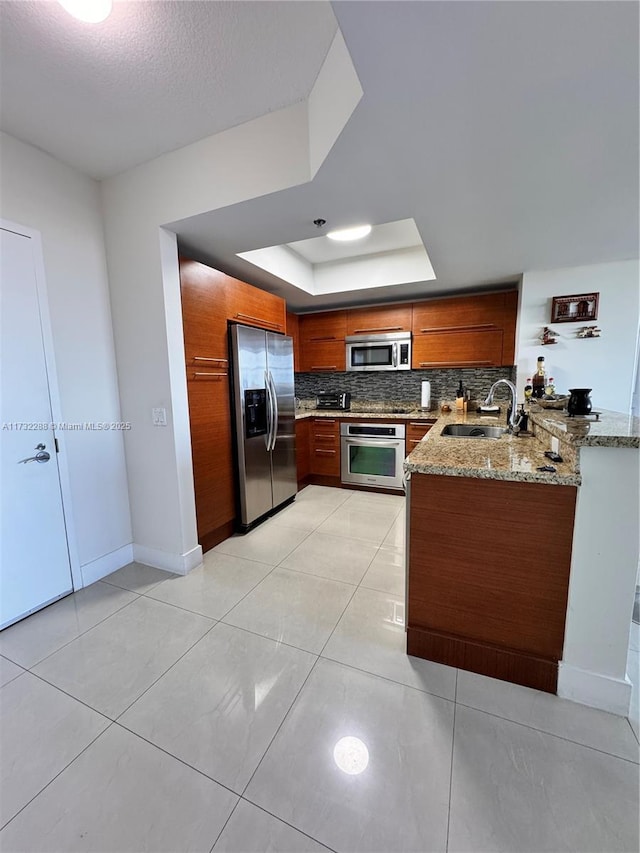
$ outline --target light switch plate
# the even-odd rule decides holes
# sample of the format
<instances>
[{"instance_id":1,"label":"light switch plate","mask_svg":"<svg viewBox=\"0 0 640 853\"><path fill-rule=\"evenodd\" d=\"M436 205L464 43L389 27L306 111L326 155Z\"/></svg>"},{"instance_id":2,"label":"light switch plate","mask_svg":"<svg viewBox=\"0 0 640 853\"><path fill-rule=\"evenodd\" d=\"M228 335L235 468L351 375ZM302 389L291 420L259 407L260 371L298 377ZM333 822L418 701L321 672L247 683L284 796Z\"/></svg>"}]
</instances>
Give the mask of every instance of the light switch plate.
<instances>
[{"instance_id":1,"label":"light switch plate","mask_svg":"<svg viewBox=\"0 0 640 853\"><path fill-rule=\"evenodd\" d=\"M551 451L554 453L558 454L559 452L559 439L556 437L551 437Z\"/></svg>"},{"instance_id":2,"label":"light switch plate","mask_svg":"<svg viewBox=\"0 0 640 853\"><path fill-rule=\"evenodd\" d=\"M152 408L152 420L154 426L167 426L167 422L166 409L162 407Z\"/></svg>"}]
</instances>

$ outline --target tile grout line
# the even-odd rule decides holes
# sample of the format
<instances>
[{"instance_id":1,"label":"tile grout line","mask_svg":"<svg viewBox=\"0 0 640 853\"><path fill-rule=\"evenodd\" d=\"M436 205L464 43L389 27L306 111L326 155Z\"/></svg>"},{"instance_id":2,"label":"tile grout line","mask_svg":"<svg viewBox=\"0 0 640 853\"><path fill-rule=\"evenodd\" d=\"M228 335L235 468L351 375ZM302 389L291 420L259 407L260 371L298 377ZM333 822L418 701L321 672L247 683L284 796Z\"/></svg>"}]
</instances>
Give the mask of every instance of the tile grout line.
<instances>
[{"instance_id":1,"label":"tile grout line","mask_svg":"<svg viewBox=\"0 0 640 853\"><path fill-rule=\"evenodd\" d=\"M236 802L216 837L208 853L213 853L214 849L225 829L227 825L231 819L241 801L241 797L238 797Z\"/></svg>"},{"instance_id":2,"label":"tile grout line","mask_svg":"<svg viewBox=\"0 0 640 853\"><path fill-rule=\"evenodd\" d=\"M631 725L631 721L628 716L626 719L628 724L631 729L632 733L638 744L640 747L640 738L636 732L632 724Z\"/></svg>"},{"instance_id":3,"label":"tile grout line","mask_svg":"<svg viewBox=\"0 0 640 853\"><path fill-rule=\"evenodd\" d=\"M459 670L456 668L456 673L454 697L452 732L451 757L450 770L449 791L447 815L447 824L445 850L448 853L449 847L450 826L451 816L451 805L453 782L454 756L455 738L455 731L457 704L457 698L458 676Z\"/></svg>"},{"instance_id":4,"label":"tile grout line","mask_svg":"<svg viewBox=\"0 0 640 853\"><path fill-rule=\"evenodd\" d=\"M469 710L486 715L546 736L555 738L572 744L627 763L638 767L639 762L607 751L603 749L589 745L555 733L509 718L501 716L498 714L475 707L456 700L456 704Z\"/></svg>"},{"instance_id":5,"label":"tile grout line","mask_svg":"<svg viewBox=\"0 0 640 853\"><path fill-rule=\"evenodd\" d=\"M132 600L127 602L107 616L97 622L93 625L56 649L34 663L29 667L23 667L24 671L32 672L33 668L39 665L61 650L65 648L76 640L93 630L95 628L132 604L141 597L141 595L130 590L123 590L119 588L123 591L129 592L136 597ZM23 666L8 658L7 659L19 666ZM118 588L113 585L108 585L114 588ZM6 652L2 656L7 657ZM98 581L95 583L99 583L102 581ZM90 587L85 587L82 589L89 588Z\"/></svg>"},{"instance_id":6,"label":"tile grout line","mask_svg":"<svg viewBox=\"0 0 640 853\"><path fill-rule=\"evenodd\" d=\"M0 826L0 830L3 830L35 800L87 750L116 723L109 718L105 718L109 720L109 724L94 738L72 759L50 780L26 803L4 824Z\"/></svg>"},{"instance_id":7,"label":"tile grout line","mask_svg":"<svg viewBox=\"0 0 640 853\"><path fill-rule=\"evenodd\" d=\"M332 853L339 853L334 849L327 844L310 835L306 832L297 827L286 820L269 811L265 808L245 797L241 795L240 800L245 802L256 808L299 833L325 848ZM209 852L213 853L213 850Z\"/></svg>"}]
</instances>

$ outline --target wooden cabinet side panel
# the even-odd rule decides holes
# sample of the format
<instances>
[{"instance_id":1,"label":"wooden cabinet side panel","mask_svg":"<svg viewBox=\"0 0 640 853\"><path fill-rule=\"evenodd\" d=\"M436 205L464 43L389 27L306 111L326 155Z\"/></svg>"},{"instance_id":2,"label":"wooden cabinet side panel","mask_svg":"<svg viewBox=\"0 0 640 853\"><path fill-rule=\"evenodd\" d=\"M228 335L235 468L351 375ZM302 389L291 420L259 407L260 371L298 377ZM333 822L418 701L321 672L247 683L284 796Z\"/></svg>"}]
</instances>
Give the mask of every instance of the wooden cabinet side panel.
<instances>
[{"instance_id":1,"label":"wooden cabinet side panel","mask_svg":"<svg viewBox=\"0 0 640 853\"><path fill-rule=\"evenodd\" d=\"M301 369L300 361L299 338L299 321L298 316L290 312L286 312L286 334L293 338L294 368L294 372L299 372Z\"/></svg>"},{"instance_id":2,"label":"wooden cabinet side panel","mask_svg":"<svg viewBox=\"0 0 640 853\"><path fill-rule=\"evenodd\" d=\"M412 304L406 304L389 305L351 309L347 311L346 335L385 333L391 333L401 331L411 331L412 313Z\"/></svg>"},{"instance_id":3,"label":"wooden cabinet side panel","mask_svg":"<svg viewBox=\"0 0 640 853\"><path fill-rule=\"evenodd\" d=\"M504 314L503 321L503 343L502 364L506 366L511 366L515 364L515 346L517 317L518 297L518 291L510 291L505 294Z\"/></svg>"},{"instance_id":4,"label":"wooden cabinet side panel","mask_svg":"<svg viewBox=\"0 0 640 853\"><path fill-rule=\"evenodd\" d=\"M310 463L309 430L310 425L308 420L298 420L296 423L296 449L297 471L297 479L299 484L307 480L311 472Z\"/></svg>"},{"instance_id":5,"label":"wooden cabinet side panel","mask_svg":"<svg viewBox=\"0 0 640 853\"><path fill-rule=\"evenodd\" d=\"M414 474L411 490L411 539L408 625L555 660L562 658L576 493L575 487Z\"/></svg>"}]
</instances>

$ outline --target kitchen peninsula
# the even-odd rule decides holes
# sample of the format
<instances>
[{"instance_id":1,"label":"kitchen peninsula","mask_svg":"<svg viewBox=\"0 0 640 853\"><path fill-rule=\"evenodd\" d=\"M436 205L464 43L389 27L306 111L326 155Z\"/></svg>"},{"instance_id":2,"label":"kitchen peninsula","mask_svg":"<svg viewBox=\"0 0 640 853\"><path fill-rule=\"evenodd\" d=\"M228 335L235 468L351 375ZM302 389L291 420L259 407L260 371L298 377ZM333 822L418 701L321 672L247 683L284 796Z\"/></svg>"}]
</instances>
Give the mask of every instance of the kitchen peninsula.
<instances>
[{"instance_id":1,"label":"kitchen peninsula","mask_svg":"<svg viewBox=\"0 0 640 853\"><path fill-rule=\"evenodd\" d=\"M477 422L480 416L452 414L441 417L405 462L405 471L411 477L409 495L407 653L533 687L620 714L627 714L631 687L626 675L626 655L638 560L638 451L640 436L638 419L603 411L600 422L568 419L565 413L547 411L532 413L533 438L520 438L506 434L497 440L452 438L440 435L447 422ZM543 454L557 437L563 459L554 473L536 470L549 461Z\"/></svg>"}]
</instances>

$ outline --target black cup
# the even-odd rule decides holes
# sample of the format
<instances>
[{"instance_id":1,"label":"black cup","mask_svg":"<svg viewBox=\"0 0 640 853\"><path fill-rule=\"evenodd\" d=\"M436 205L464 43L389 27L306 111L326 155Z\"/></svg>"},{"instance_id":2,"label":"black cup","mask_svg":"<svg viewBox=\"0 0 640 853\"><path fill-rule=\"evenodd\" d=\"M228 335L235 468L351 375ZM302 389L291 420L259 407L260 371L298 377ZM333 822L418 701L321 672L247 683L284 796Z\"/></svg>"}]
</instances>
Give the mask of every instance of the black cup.
<instances>
[{"instance_id":1,"label":"black cup","mask_svg":"<svg viewBox=\"0 0 640 853\"><path fill-rule=\"evenodd\" d=\"M569 389L570 395L567 405L568 415L588 415L592 410L592 402L590 396L591 389L582 388L578 389Z\"/></svg>"}]
</instances>

